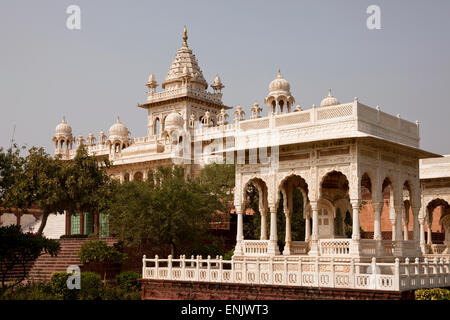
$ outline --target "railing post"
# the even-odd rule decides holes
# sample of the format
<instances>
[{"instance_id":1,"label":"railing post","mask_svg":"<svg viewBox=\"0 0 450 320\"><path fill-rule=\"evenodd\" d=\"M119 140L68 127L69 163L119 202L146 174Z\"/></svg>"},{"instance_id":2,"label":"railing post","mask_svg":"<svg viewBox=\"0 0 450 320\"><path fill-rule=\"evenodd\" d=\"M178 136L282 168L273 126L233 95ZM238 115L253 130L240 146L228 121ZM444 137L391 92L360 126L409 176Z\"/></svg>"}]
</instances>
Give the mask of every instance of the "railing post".
<instances>
[{"instance_id":1,"label":"railing post","mask_svg":"<svg viewBox=\"0 0 450 320\"><path fill-rule=\"evenodd\" d=\"M254 280L256 280L256 284L261 284L261 273L260 258L258 257L256 261L257 269L256 267L257 271L257 278Z\"/></svg>"},{"instance_id":2,"label":"railing post","mask_svg":"<svg viewBox=\"0 0 450 320\"><path fill-rule=\"evenodd\" d=\"M399 258L395 258L394 273L395 277L394 286L394 290L399 290L400 278L400 262Z\"/></svg>"},{"instance_id":3,"label":"railing post","mask_svg":"<svg viewBox=\"0 0 450 320\"><path fill-rule=\"evenodd\" d=\"M270 284L273 284L274 283L273 278L274 278L273 273L273 257L270 257L269 260L269 276Z\"/></svg>"},{"instance_id":4,"label":"railing post","mask_svg":"<svg viewBox=\"0 0 450 320\"><path fill-rule=\"evenodd\" d=\"M415 287L417 288L420 287L421 276L420 265L420 260L417 256L415 259L415 265L414 274L416 281Z\"/></svg>"},{"instance_id":5,"label":"railing post","mask_svg":"<svg viewBox=\"0 0 450 320\"><path fill-rule=\"evenodd\" d=\"M146 271L145 273L146 267L146 255L143 255L142 264L143 262L142 273L142 278L146 278Z\"/></svg>"},{"instance_id":6,"label":"railing post","mask_svg":"<svg viewBox=\"0 0 450 320\"><path fill-rule=\"evenodd\" d=\"M221 255L219 258L219 275L218 280L219 282L223 282L223 258Z\"/></svg>"},{"instance_id":7,"label":"railing post","mask_svg":"<svg viewBox=\"0 0 450 320\"><path fill-rule=\"evenodd\" d=\"M159 279L159 266L158 255L155 255L155 279Z\"/></svg>"},{"instance_id":8,"label":"railing post","mask_svg":"<svg viewBox=\"0 0 450 320\"><path fill-rule=\"evenodd\" d=\"M428 258L425 258L424 261L424 270L425 278L425 282L424 286L426 287L428 286L430 281L429 280L429 275L428 262Z\"/></svg>"},{"instance_id":9,"label":"railing post","mask_svg":"<svg viewBox=\"0 0 450 320\"><path fill-rule=\"evenodd\" d=\"M196 260L196 277L195 277L198 282L200 279L200 257L202 256L197 255Z\"/></svg>"},{"instance_id":10,"label":"railing post","mask_svg":"<svg viewBox=\"0 0 450 320\"><path fill-rule=\"evenodd\" d=\"M370 288L376 290L377 288L377 272L376 267L377 269L376 262L376 257L372 257L371 262L372 279L372 283L370 284Z\"/></svg>"},{"instance_id":11,"label":"railing post","mask_svg":"<svg viewBox=\"0 0 450 320\"><path fill-rule=\"evenodd\" d=\"M298 283L301 287L302 285L302 257L299 257L299 261L298 268L299 266L298 277Z\"/></svg>"},{"instance_id":12,"label":"railing post","mask_svg":"<svg viewBox=\"0 0 450 320\"><path fill-rule=\"evenodd\" d=\"M168 258L168 279L171 280L172 280L172 255L169 255Z\"/></svg>"},{"instance_id":13,"label":"railing post","mask_svg":"<svg viewBox=\"0 0 450 320\"><path fill-rule=\"evenodd\" d=\"M316 277L315 282L317 287L320 287L320 282L319 278L320 280L319 267L319 260L317 256L315 259L315 271Z\"/></svg>"},{"instance_id":14,"label":"railing post","mask_svg":"<svg viewBox=\"0 0 450 320\"><path fill-rule=\"evenodd\" d=\"M350 270L351 275L350 280L351 278L350 288L355 288L355 284L356 272L357 266L355 266L355 258L352 257L351 260Z\"/></svg>"},{"instance_id":15,"label":"railing post","mask_svg":"<svg viewBox=\"0 0 450 320\"><path fill-rule=\"evenodd\" d=\"M242 273L243 273L242 277L243 283L247 283L247 260L245 256L243 259L243 269Z\"/></svg>"},{"instance_id":16,"label":"railing post","mask_svg":"<svg viewBox=\"0 0 450 320\"><path fill-rule=\"evenodd\" d=\"M283 283L285 284L288 284L288 271L287 260L288 259L284 258L284 278L283 281L284 279Z\"/></svg>"},{"instance_id":17,"label":"railing post","mask_svg":"<svg viewBox=\"0 0 450 320\"><path fill-rule=\"evenodd\" d=\"M334 289L335 286L335 270L334 261L334 257L332 257L331 260L331 284Z\"/></svg>"},{"instance_id":18,"label":"railing post","mask_svg":"<svg viewBox=\"0 0 450 320\"><path fill-rule=\"evenodd\" d=\"M181 268L181 278L182 280L186 280L186 264L185 255L181 255L180 258L181 262L180 260Z\"/></svg>"},{"instance_id":19,"label":"railing post","mask_svg":"<svg viewBox=\"0 0 450 320\"><path fill-rule=\"evenodd\" d=\"M405 268L406 280L408 284L408 290L411 286L410 269L409 270L410 266L410 264L408 256L405 260Z\"/></svg>"},{"instance_id":20,"label":"railing post","mask_svg":"<svg viewBox=\"0 0 450 320\"><path fill-rule=\"evenodd\" d=\"M209 254L207 257L207 280L210 281L211 281L211 257Z\"/></svg>"}]
</instances>

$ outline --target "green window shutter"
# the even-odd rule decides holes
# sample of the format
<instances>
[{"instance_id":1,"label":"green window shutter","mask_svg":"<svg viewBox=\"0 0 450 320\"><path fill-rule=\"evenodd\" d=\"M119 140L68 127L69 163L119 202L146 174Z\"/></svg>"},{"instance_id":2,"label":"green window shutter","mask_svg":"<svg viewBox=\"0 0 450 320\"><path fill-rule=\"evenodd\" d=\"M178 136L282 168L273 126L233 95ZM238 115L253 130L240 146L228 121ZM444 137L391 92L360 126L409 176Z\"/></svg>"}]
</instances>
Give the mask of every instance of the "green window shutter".
<instances>
[{"instance_id":1,"label":"green window shutter","mask_svg":"<svg viewBox=\"0 0 450 320\"><path fill-rule=\"evenodd\" d=\"M78 214L72 214L71 217L71 234L80 234L80 215Z\"/></svg>"},{"instance_id":2,"label":"green window shutter","mask_svg":"<svg viewBox=\"0 0 450 320\"><path fill-rule=\"evenodd\" d=\"M85 231L84 229L84 234L88 235L94 232L94 215L91 213L85 213L84 217L85 219L84 223Z\"/></svg>"},{"instance_id":3,"label":"green window shutter","mask_svg":"<svg viewBox=\"0 0 450 320\"><path fill-rule=\"evenodd\" d=\"M109 237L109 218L107 213L100 213L99 215L100 233L100 237Z\"/></svg>"}]
</instances>

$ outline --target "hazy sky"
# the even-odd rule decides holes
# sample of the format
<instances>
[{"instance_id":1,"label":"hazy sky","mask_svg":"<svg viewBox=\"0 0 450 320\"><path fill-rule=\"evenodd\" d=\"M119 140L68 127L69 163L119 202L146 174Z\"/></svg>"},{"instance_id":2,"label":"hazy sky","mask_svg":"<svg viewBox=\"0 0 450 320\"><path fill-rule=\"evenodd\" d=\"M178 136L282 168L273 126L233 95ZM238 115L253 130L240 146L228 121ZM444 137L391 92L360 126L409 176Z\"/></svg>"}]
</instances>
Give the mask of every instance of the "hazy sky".
<instances>
[{"instance_id":1,"label":"hazy sky","mask_svg":"<svg viewBox=\"0 0 450 320\"><path fill-rule=\"evenodd\" d=\"M450 73L450 1L367 1L363 0L297 1L126 1L0 0L0 146L9 147L14 124L16 124L15 141L20 144L43 146L53 154L51 139L56 126L65 114L75 136L93 133L97 137L100 130L108 131L118 114L131 131L133 137L146 136L146 111L135 106L145 101L145 83L150 73L154 73L159 84L163 83L177 50L181 45L184 24L188 29L190 45L209 84L218 73L225 85L223 103L234 107L239 104L247 110L256 100L261 106L278 68L289 82L296 102L304 108L319 104L331 88L341 103L351 102L356 95L361 102L373 107L379 105L383 111L413 121L420 120L421 149L443 154L450 154L450 102L449 95ZM381 7L381 30L368 30L366 8L373 3ZM73 3L81 8L81 30L68 30L66 8Z\"/></svg>"}]
</instances>

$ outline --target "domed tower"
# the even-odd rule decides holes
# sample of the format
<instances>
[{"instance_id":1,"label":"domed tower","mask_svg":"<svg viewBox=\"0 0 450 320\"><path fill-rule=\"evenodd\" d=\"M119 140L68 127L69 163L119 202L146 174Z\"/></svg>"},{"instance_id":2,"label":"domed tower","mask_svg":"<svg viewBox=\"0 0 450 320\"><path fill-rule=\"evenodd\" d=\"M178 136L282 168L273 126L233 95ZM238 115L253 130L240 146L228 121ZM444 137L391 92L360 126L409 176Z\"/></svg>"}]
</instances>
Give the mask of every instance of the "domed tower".
<instances>
[{"instance_id":1,"label":"domed tower","mask_svg":"<svg viewBox=\"0 0 450 320\"><path fill-rule=\"evenodd\" d=\"M290 92L290 85L288 81L283 78L280 72L280 69L278 69L278 73L276 78L270 83L269 88L269 95L265 98L264 103L267 104L269 110L269 114L283 113L287 113L291 111L292 104L296 101Z\"/></svg>"},{"instance_id":2,"label":"domed tower","mask_svg":"<svg viewBox=\"0 0 450 320\"><path fill-rule=\"evenodd\" d=\"M120 122L120 118L118 116L116 123L111 126L109 130L108 140L106 143L110 149L110 153L118 153L122 151L122 150L130 145L130 140L129 138L130 132L127 127Z\"/></svg>"},{"instance_id":3,"label":"domed tower","mask_svg":"<svg viewBox=\"0 0 450 320\"><path fill-rule=\"evenodd\" d=\"M337 98L335 98L332 94L331 88L330 90L329 88L329 92L327 97L322 100L320 106L323 107L330 106L339 105L340 103Z\"/></svg>"},{"instance_id":4,"label":"domed tower","mask_svg":"<svg viewBox=\"0 0 450 320\"><path fill-rule=\"evenodd\" d=\"M72 149L74 138L72 135L72 130L71 126L67 123L65 117L63 117L61 123L56 126L55 133L52 139L53 142L55 146L55 154L61 154L68 153L68 151Z\"/></svg>"}]
</instances>

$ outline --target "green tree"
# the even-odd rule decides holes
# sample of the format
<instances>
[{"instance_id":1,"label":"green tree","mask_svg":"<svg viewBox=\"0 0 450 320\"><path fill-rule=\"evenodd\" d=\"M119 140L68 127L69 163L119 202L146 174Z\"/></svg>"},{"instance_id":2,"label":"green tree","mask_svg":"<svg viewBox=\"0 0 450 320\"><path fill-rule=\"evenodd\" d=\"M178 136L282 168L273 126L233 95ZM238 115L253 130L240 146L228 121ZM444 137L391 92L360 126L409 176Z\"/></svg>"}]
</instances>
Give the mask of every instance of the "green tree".
<instances>
[{"instance_id":1,"label":"green tree","mask_svg":"<svg viewBox=\"0 0 450 320\"><path fill-rule=\"evenodd\" d=\"M53 158L41 148L32 147L23 162L23 166L22 170L16 170L13 179L13 184L7 191L5 195L5 202L8 207L21 208L25 213L31 206L35 205L41 209L43 213L41 223L38 232L41 235L46 224L49 214L54 213L63 213L65 205L68 199L64 185L65 180L64 171L64 163L58 158Z\"/></svg>"},{"instance_id":2,"label":"green tree","mask_svg":"<svg viewBox=\"0 0 450 320\"><path fill-rule=\"evenodd\" d=\"M27 267L29 263L36 260L41 255L48 252L51 256L55 256L59 252L60 246L59 242L44 237L39 234L34 234L30 232L24 233L21 232L20 226L12 225L10 226L0 227L0 270L2 287L4 289L8 275L17 266L21 267L21 272L19 277L13 286L19 283L25 279L28 273Z\"/></svg>"},{"instance_id":3,"label":"green tree","mask_svg":"<svg viewBox=\"0 0 450 320\"><path fill-rule=\"evenodd\" d=\"M23 167L25 160L24 158L20 156L20 150L15 144L12 147L6 150L0 147L0 206L5 207L9 204L5 203L5 198L10 189L14 186L17 174L18 175L23 171Z\"/></svg>"},{"instance_id":4,"label":"green tree","mask_svg":"<svg viewBox=\"0 0 450 320\"><path fill-rule=\"evenodd\" d=\"M148 182L127 182L118 187L118 191L110 209L110 228L127 245L142 247L143 243L147 241L156 247L168 246L173 256L178 249L187 249L197 246L208 238L209 224L215 212L224 206L220 198L208 189L209 184L200 182L187 176L184 168L176 166L172 167L159 167Z\"/></svg>"},{"instance_id":5,"label":"green tree","mask_svg":"<svg viewBox=\"0 0 450 320\"><path fill-rule=\"evenodd\" d=\"M98 159L97 157L89 155L84 145L81 145L78 149L73 161L67 162L64 169L64 190L66 198L64 209L70 214L90 212L96 214L107 209L110 205L109 200L117 189L117 182L109 177L106 170L110 165L108 159L104 158Z\"/></svg>"}]
</instances>

